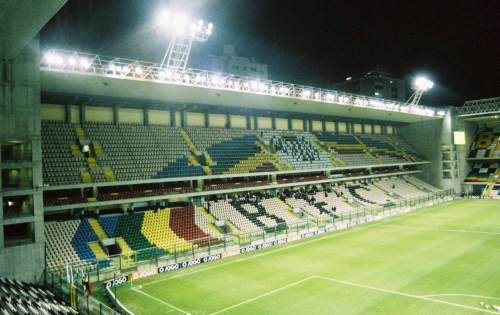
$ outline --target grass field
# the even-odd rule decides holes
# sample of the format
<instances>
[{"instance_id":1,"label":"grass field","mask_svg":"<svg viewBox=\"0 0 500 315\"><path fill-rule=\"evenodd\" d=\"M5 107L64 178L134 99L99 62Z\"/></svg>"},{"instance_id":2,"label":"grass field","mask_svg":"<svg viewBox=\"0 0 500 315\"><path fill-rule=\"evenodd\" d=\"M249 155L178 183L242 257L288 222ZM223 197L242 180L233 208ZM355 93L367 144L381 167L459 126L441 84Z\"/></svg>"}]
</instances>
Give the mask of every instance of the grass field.
<instances>
[{"instance_id":1,"label":"grass field","mask_svg":"<svg viewBox=\"0 0 500 315\"><path fill-rule=\"evenodd\" d=\"M368 224L336 233L332 233L270 249L237 256L177 272L140 280L118 288L117 296L134 314L291 314L477 314L500 314L479 304L500 305L500 202L485 200L463 200L417 211L406 215Z\"/></svg>"}]
</instances>

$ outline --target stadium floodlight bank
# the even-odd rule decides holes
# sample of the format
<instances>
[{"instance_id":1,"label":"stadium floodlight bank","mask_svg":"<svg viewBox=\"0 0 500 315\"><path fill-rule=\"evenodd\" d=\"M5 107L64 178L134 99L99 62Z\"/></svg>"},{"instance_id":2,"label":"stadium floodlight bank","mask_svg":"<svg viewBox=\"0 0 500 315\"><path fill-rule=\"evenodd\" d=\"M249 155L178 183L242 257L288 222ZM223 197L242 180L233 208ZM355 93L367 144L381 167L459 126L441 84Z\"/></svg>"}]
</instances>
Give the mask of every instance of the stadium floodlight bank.
<instances>
[{"instance_id":1,"label":"stadium floodlight bank","mask_svg":"<svg viewBox=\"0 0 500 315\"><path fill-rule=\"evenodd\" d=\"M73 72L125 79L140 80L221 90L228 90L247 93L313 101L327 103L352 106L394 112L413 114L419 116L440 118L446 116L446 111L426 106L398 102L335 91L276 81L258 79L195 69L184 69L166 68L157 63L119 58L108 57L78 52L59 50L50 50L44 54L40 64L43 70L66 72Z\"/></svg>"}]
</instances>

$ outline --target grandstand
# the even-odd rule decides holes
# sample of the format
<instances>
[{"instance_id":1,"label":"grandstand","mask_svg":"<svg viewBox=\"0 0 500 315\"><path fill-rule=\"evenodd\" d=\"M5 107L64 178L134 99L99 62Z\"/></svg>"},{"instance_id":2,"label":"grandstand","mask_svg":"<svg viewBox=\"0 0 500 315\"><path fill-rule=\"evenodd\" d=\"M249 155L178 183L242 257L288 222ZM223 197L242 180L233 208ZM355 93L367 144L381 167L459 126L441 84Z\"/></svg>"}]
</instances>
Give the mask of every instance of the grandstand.
<instances>
[{"instance_id":1,"label":"grandstand","mask_svg":"<svg viewBox=\"0 0 500 315\"><path fill-rule=\"evenodd\" d=\"M469 101L461 108L434 108L411 102L405 103L282 82L260 80L187 68L187 59L174 67L145 61L58 50L41 51L37 33L64 2L48 0L38 19L19 17L20 29L36 29L36 33L18 31L22 46L1 60L10 60L8 69L0 62L0 81L6 92L0 118L1 169L0 246L0 314L100 314L127 313L130 307L135 313L218 314L310 281L318 285L304 290L316 299L324 291L340 297L343 291L333 292L322 281L347 284L328 274L335 269L357 279L373 268L383 271L389 284L398 283L398 292L381 288L380 279L367 277L373 284L348 285L396 296L457 305L460 310L479 310L469 302L436 298L427 286L411 293L380 263L388 263L395 273L407 275L417 268L401 257L418 257L429 271L463 256L467 266L479 266L471 273L489 284L486 261L496 262L487 244L483 252L477 245L496 241L486 213L499 205L487 200L478 202L479 210L453 212L449 205L471 207L473 199L450 203L453 199L470 197L489 199L500 199L500 135L498 99ZM145 288L152 283L177 277L157 275L208 263L225 266L219 259L247 253L257 266L242 264L242 272L228 273L231 282L219 273L188 283L183 280L155 294ZM370 308L352 311L361 299L382 303L383 298L360 292L344 313L370 313ZM479 241L439 234L445 231L481 234ZM443 224L429 236L420 230L434 224L426 215ZM241 313L264 314L273 313L268 307L245 309ZM466 144L455 143L451 136L454 131L464 131ZM416 279L443 279L447 274L432 276L419 269ZM469 298L480 296L482 286L472 283ZM466 257L468 248L476 248L483 260ZM306 248L291 256L276 254L296 247ZM142 309L133 299L146 298L151 309ZM196 301L169 294L191 295L200 298ZM96 288L100 302L91 297L92 286ZM423 308L426 313L440 313L441 309ZM228 258L227 264L239 264L239 258ZM450 240L465 247L444 246ZM170 298L181 303L181 309L168 302ZM300 300L294 292L283 299ZM442 250L446 259L433 259L441 253L433 248ZM318 302L318 313L329 312ZM331 267L340 256L346 262ZM260 249L269 249L262 254L249 254ZM494 295L485 284L484 295ZM267 248L294 242L279 249ZM262 283L261 278L280 284ZM340 243L329 241L338 236ZM284 314L294 311L283 307ZM180 278L191 273L179 272ZM407 225L397 226L398 219Z\"/></svg>"}]
</instances>

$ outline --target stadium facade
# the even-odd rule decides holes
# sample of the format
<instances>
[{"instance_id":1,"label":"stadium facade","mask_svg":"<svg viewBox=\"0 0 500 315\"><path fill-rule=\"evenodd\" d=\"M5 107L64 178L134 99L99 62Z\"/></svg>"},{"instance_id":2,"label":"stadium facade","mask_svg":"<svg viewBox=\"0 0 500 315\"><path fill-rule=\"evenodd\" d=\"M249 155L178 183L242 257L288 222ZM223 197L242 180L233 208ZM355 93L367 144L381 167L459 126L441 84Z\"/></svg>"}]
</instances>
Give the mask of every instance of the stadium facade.
<instances>
[{"instance_id":1,"label":"stadium facade","mask_svg":"<svg viewBox=\"0 0 500 315\"><path fill-rule=\"evenodd\" d=\"M417 188L428 184L441 190L453 190L456 194L498 192L499 129L500 99L469 101L462 107L434 108L284 83L195 70L165 72L154 63L64 51L41 52L36 34L49 18L63 5L65 1L49 1L30 30L14 37L7 32L1 33L4 46L0 65L1 99L0 131L2 179L0 217L0 275L32 281L41 279L45 268L65 265L63 254L78 261L107 255L98 243L112 234L105 220L87 220L86 216L146 209L154 210L178 204L217 208L224 196L258 191L274 197L287 189L300 189L306 186L346 183L346 193L358 204L384 204L374 195L361 194L349 183L382 178L375 189L387 192L385 178L409 176ZM72 230L64 246L52 247L53 235L60 236ZM122 242L121 252L134 250L135 245L117 234L117 243ZM465 145L455 145L455 131L464 131ZM308 208L294 197L288 203L293 209ZM81 243L72 238L74 233L93 234ZM142 224L150 217L155 220L157 212L146 212L141 219ZM158 215L183 217L182 213L160 211ZM25 17L12 22L12 30L29 19ZM182 245L182 227L172 238ZM47 223L53 218L65 222L63 227ZM332 209L316 205L318 216ZM333 207L354 209L354 205L344 202ZM255 220L254 225L268 227L264 221ZM257 213L270 212L265 204ZM249 217L250 210L237 210ZM70 247L71 253L56 251ZM406 180L397 182L402 186L409 184ZM216 216L217 221L224 221L225 216ZM167 242L164 247L167 252L172 251ZM22 15L15 8L13 17Z\"/></svg>"}]
</instances>

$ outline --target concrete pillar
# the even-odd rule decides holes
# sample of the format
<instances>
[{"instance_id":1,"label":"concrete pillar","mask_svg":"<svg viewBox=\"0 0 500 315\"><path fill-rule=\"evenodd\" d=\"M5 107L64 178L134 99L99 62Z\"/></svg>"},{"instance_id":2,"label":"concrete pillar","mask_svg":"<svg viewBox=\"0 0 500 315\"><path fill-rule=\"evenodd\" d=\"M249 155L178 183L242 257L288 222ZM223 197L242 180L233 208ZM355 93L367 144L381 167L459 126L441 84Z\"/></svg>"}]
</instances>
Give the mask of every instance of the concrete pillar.
<instances>
[{"instance_id":1,"label":"concrete pillar","mask_svg":"<svg viewBox=\"0 0 500 315\"><path fill-rule=\"evenodd\" d=\"M85 113L85 106L83 105L79 105L79 112L80 120L80 124L84 124L82 123L86 122Z\"/></svg>"},{"instance_id":2,"label":"concrete pillar","mask_svg":"<svg viewBox=\"0 0 500 315\"><path fill-rule=\"evenodd\" d=\"M71 123L71 109L70 105L66 104L64 105L65 117L65 123Z\"/></svg>"},{"instance_id":3,"label":"concrete pillar","mask_svg":"<svg viewBox=\"0 0 500 315\"><path fill-rule=\"evenodd\" d=\"M119 120L119 107L115 105L115 106L112 107L113 111L113 124L118 124Z\"/></svg>"},{"instance_id":4,"label":"concrete pillar","mask_svg":"<svg viewBox=\"0 0 500 315\"><path fill-rule=\"evenodd\" d=\"M204 113L204 127L207 128L210 126L209 123L209 116L208 112L204 112L203 115Z\"/></svg>"},{"instance_id":5,"label":"concrete pillar","mask_svg":"<svg viewBox=\"0 0 500 315\"><path fill-rule=\"evenodd\" d=\"M149 121L148 108L143 108L143 125L147 126L148 124L149 126Z\"/></svg>"}]
</instances>

